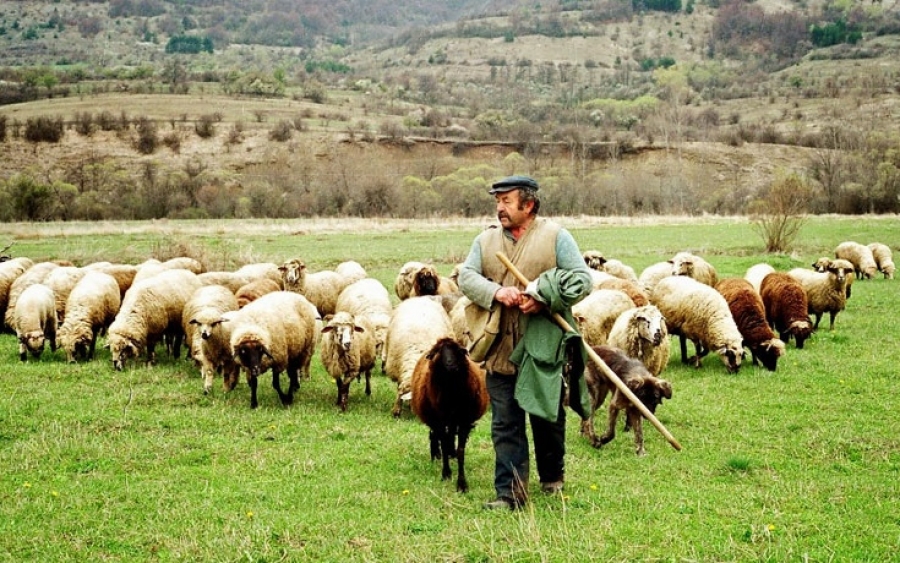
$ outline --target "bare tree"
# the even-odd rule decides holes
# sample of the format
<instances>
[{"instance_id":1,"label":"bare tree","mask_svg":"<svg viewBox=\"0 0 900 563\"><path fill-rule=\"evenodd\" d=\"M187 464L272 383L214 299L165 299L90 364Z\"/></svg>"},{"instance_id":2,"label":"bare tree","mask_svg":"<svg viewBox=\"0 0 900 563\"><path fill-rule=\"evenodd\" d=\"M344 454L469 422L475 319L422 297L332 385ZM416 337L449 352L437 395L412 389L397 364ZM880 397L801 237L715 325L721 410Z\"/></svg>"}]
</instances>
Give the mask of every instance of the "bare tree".
<instances>
[{"instance_id":1,"label":"bare tree","mask_svg":"<svg viewBox=\"0 0 900 563\"><path fill-rule=\"evenodd\" d=\"M811 191L809 184L805 179L794 173L774 180L770 186L761 193L759 198L751 203L751 223L761 235L769 253L782 252L789 250L805 221L805 215Z\"/></svg>"}]
</instances>

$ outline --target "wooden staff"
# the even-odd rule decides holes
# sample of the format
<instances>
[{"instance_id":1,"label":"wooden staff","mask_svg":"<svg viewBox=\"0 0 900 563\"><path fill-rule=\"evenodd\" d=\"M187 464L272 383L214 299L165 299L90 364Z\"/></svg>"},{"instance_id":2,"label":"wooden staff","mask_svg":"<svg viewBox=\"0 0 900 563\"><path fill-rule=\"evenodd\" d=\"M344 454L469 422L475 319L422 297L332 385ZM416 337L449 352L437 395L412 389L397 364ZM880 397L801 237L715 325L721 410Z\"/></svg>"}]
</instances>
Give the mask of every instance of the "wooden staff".
<instances>
[{"instance_id":1,"label":"wooden staff","mask_svg":"<svg viewBox=\"0 0 900 563\"><path fill-rule=\"evenodd\" d=\"M629 400L639 410L643 416L653 424L676 450L681 451L681 446L675 438L655 416L609 367L591 347L581 338L583 346L591 360L597 365L604 374ZM523 285L527 286L529 281L516 267L502 251L495 255ZM576 332L559 313L551 312L554 320L567 332Z\"/></svg>"}]
</instances>

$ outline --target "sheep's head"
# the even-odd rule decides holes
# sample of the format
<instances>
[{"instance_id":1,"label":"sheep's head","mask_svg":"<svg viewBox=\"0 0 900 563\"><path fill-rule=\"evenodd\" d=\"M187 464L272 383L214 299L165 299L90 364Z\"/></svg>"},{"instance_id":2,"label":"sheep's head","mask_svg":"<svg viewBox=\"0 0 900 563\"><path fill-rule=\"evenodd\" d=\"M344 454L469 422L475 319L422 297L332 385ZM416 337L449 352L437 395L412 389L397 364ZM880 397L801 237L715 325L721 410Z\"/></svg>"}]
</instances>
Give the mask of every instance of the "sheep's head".
<instances>
[{"instance_id":1,"label":"sheep's head","mask_svg":"<svg viewBox=\"0 0 900 563\"><path fill-rule=\"evenodd\" d=\"M731 343L723 346L716 350L716 352L720 357L725 365L726 369L729 373L737 373L740 369L744 354L744 350L741 343Z\"/></svg>"},{"instance_id":2,"label":"sheep's head","mask_svg":"<svg viewBox=\"0 0 900 563\"><path fill-rule=\"evenodd\" d=\"M425 266L415 273L414 284L415 294L419 296L437 295L440 282L439 276L435 269L431 266Z\"/></svg>"},{"instance_id":3,"label":"sheep's head","mask_svg":"<svg viewBox=\"0 0 900 563\"><path fill-rule=\"evenodd\" d=\"M365 332L365 328L356 324L353 315L345 312L339 312L332 316L326 316L325 323L322 329L322 334L327 334L339 344L339 348L345 352L349 352L352 346L354 333L360 333Z\"/></svg>"},{"instance_id":4,"label":"sheep's head","mask_svg":"<svg viewBox=\"0 0 900 563\"><path fill-rule=\"evenodd\" d=\"M583 258L588 268L599 271L602 271L603 266L607 261L601 252L593 250L583 252Z\"/></svg>"},{"instance_id":5,"label":"sheep's head","mask_svg":"<svg viewBox=\"0 0 900 563\"><path fill-rule=\"evenodd\" d=\"M788 328L788 333L794 337L798 349L803 349L805 341L813 333L813 324L809 319L801 321L800 320L792 322Z\"/></svg>"},{"instance_id":6,"label":"sheep's head","mask_svg":"<svg viewBox=\"0 0 900 563\"><path fill-rule=\"evenodd\" d=\"M137 358L140 352L140 347L137 342L129 338L119 335L111 334L108 339L107 346L110 349L113 366L116 371L123 371L127 360Z\"/></svg>"},{"instance_id":7,"label":"sheep's head","mask_svg":"<svg viewBox=\"0 0 900 563\"><path fill-rule=\"evenodd\" d=\"M256 338L243 336L235 340L233 345L235 361L248 370L248 377L257 377L268 368L268 360L274 361L274 358L267 347L264 343L262 338Z\"/></svg>"},{"instance_id":8,"label":"sheep's head","mask_svg":"<svg viewBox=\"0 0 900 563\"><path fill-rule=\"evenodd\" d=\"M893 279L895 271L895 266L893 262L886 263L882 263L882 271L886 279Z\"/></svg>"},{"instance_id":9,"label":"sheep's head","mask_svg":"<svg viewBox=\"0 0 900 563\"><path fill-rule=\"evenodd\" d=\"M849 261L841 259L831 260L829 265L826 269L827 272L833 275L838 283L840 284L853 283L848 277L854 274L854 267Z\"/></svg>"},{"instance_id":10,"label":"sheep's head","mask_svg":"<svg viewBox=\"0 0 900 563\"><path fill-rule=\"evenodd\" d=\"M831 263L831 259L827 257L821 257L812 264L812 268L816 271L821 273L827 270Z\"/></svg>"},{"instance_id":11,"label":"sheep's head","mask_svg":"<svg viewBox=\"0 0 900 563\"><path fill-rule=\"evenodd\" d=\"M694 272L694 257L686 253L679 253L670 261L672 264L672 275L680 275L692 277Z\"/></svg>"},{"instance_id":12,"label":"sheep's head","mask_svg":"<svg viewBox=\"0 0 900 563\"><path fill-rule=\"evenodd\" d=\"M19 337L20 347L20 355L28 350L34 357L38 357L43 352L45 344L45 337L43 331L33 331L23 334Z\"/></svg>"},{"instance_id":13,"label":"sheep's head","mask_svg":"<svg viewBox=\"0 0 900 563\"><path fill-rule=\"evenodd\" d=\"M282 275L282 279L285 287L302 285L305 280L306 266L301 260L293 259L285 262L278 268Z\"/></svg>"},{"instance_id":14,"label":"sheep's head","mask_svg":"<svg viewBox=\"0 0 900 563\"><path fill-rule=\"evenodd\" d=\"M645 306L635 311L634 318L637 328L639 337L651 343L655 346L659 346L668 335L664 318L661 312L654 306Z\"/></svg>"},{"instance_id":15,"label":"sheep's head","mask_svg":"<svg viewBox=\"0 0 900 563\"><path fill-rule=\"evenodd\" d=\"M757 346L752 347L751 349L756 357L763 365L767 370L775 372L778 360L785 353L785 345L783 341L776 338L764 341Z\"/></svg>"}]
</instances>

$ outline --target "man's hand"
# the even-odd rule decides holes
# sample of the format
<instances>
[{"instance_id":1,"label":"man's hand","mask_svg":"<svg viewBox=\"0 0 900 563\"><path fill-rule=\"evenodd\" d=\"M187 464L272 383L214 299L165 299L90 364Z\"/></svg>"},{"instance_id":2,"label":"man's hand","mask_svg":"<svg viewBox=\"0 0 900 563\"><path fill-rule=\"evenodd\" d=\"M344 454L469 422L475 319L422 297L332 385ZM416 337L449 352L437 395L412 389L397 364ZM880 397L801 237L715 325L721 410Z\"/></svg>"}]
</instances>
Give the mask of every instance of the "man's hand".
<instances>
[{"instance_id":1,"label":"man's hand","mask_svg":"<svg viewBox=\"0 0 900 563\"><path fill-rule=\"evenodd\" d=\"M494 294L494 299L507 307L519 307L525 294L518 289L519 288L508 286L510 287L502 287Z\"/></svg>"},{"instance_id":2,"label":"man's hand","mask_svg":"<svg viewBox=\"0 0 900 563\"><path fill-rule=\"evenodd\" d=\"M527 294L523 294L519 306L520 311L525 314L532 314L540 312L545 306L544 304Z\"/></svg>"}]
</instances>

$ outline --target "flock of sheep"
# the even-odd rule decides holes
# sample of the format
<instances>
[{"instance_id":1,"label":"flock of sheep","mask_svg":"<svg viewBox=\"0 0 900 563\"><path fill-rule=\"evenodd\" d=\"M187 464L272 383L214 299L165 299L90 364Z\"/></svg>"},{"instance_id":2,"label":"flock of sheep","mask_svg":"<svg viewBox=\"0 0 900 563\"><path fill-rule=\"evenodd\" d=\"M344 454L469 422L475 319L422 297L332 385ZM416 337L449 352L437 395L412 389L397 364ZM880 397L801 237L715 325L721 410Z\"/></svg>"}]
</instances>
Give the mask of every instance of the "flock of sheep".
<instances>
[{"instance_id":1,"label":"flock of sheep","mask_svg":"<svg viewBox=\"0 0 900 563\"><path fill-rule=\"evenodd\" d=\"M488 405L482 368L465 353L472 339L464 311L471 302L460 294L454 273L444 278L429 263L409 262L399 270L393 289L400 302L395 307L388 289L356 262L346 261L334 269L309 273L301 260L250 264L233 271L204 271L199 261L184 256L163 262L152 260L136 265L101 262L79 267L63 262L39 262L21 257L0 262L0 311L6 327L17 334L19 358L39 357L46 347L63 349L69 362L93 360L97 338L103 333L116 371L137 360L153 364L158 343L177 359L183 346L202 376L203 391L208 393L218 375L227 391L235 387L243 370L251 392L250 407L257 408L257 378L269 371L281 404L290 405L316 351L336 386L336 406L346 411L351 383L365 376L365 394L371 394L370 376L377 365L398 386L392 413L398 417L405 401L430 430L431 456L443 459L443 478L450 478L449 457L458 462L457 490L467 490L463 461L466 438ZM748 348L754 362L774 371L791 337L800 349L828 312L832 330L836 315L845 308L853 280L872 278L879 272L893 279L894 265L887 245L846 242L836 247L835 258L820 258L813 266L779 273L765 263L749 268L744 278L719 279L715 267L699 256L683 251L636 274L631 267L591 250L583 254L594 278L593 291L572 310L585 341L651 411L672 395L672 385L660 377L670 358L670 336L678 336L682 361L699 367L704 356L714 351L731 373L738 371ZM582 432L596 448L613 439L618 412L626 412L626 428L633 429L637 454L644 455L640 412L591 364L585 373L595 412L610 394L607 431L597 438L592 418L582 422ZM280 373L287 373L287 390L282 389ZM695 354L688 356L687 341L692 341Z\"/></svg>"}]
</instances>

